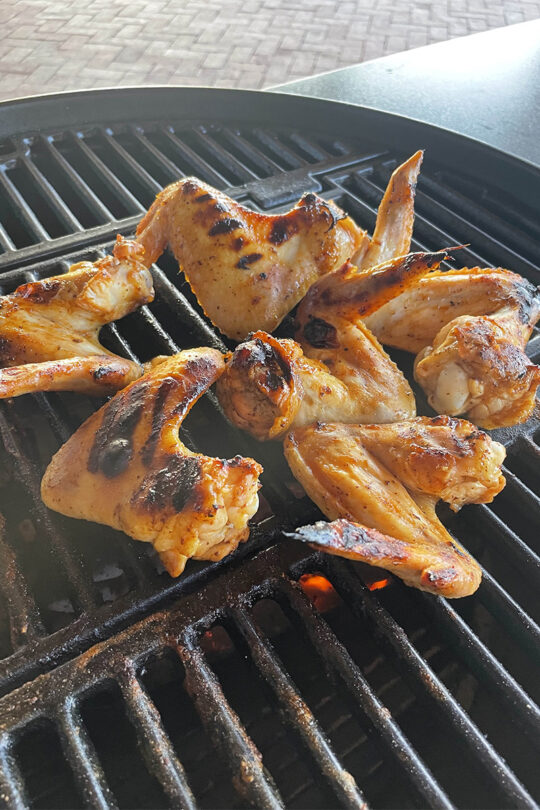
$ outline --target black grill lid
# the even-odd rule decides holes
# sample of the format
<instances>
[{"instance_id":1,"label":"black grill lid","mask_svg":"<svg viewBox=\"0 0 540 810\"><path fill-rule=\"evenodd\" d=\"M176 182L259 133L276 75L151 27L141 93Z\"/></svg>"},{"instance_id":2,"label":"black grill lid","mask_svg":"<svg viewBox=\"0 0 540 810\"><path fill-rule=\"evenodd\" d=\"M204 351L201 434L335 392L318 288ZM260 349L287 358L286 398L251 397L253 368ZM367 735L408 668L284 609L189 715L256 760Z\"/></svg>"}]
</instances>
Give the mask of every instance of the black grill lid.
<instances>
[{"instance_id":1,"label":"black grill lid","mask_svg":"<svg viewBox=\"0 0 540 810\"><path fill-rule=\"evenodd\" d=\"M284 544L241 562L280 538L281 530L318 518L317 509L297 494L278 445L260 445L225 424L213 394L207 395L187 421L185 441L214 455L251 454L265 465L263 503L249 542L220 564L192 563L175 582L161 572L151 551L114 531L49 513L39 499L39 478L52 453L99 403L77 395L42 394L0 403L0 509L7 522L0 530L0 612L1 766L3 790L14 805L128 805L237 806L244 800L259 806L410 806L534 806L538 736L535 665L538 657L539 420L493 434L507 445L507 486L492 505L467 507L457 516L442 511L443 520L484 567L483 584L475 597L453 603L415 592L395 581L371 594L358 577L358 567ZM371 231L388 176L399 161L421 146L427 150L416 199L415 250L470 242L459 258L464 264L503 265L538 283L538 170L474 142L405 119L345 105L252 92L160 88L67 94L0 105L0 292L8 293L21 283L67 270L72 262L103 255L117 232L129 234L161 186L192 173L258 210L283 211L308 189L334 200ZM170 256L164 255L153 269L157 300L104 330L106 343L118 353L143 360L193 345L226 346L202 313ZM317 613L295 583L302 573L323 573L342 600L329 612ZM108 716L115 716L124 759L107 742ZM412 357L395 352L397 361L410 377ZM527 351L540 360L540 339L536 332ZM162 611L114 635L158 606ZM416 389L420 413L430 413L422 393ZM258 687L237 687L240 672ZM182 712L175 726L175 707L181 693ZM46 781L49 771L60 774L53 785Z\"/></svg>"}]
</instances>

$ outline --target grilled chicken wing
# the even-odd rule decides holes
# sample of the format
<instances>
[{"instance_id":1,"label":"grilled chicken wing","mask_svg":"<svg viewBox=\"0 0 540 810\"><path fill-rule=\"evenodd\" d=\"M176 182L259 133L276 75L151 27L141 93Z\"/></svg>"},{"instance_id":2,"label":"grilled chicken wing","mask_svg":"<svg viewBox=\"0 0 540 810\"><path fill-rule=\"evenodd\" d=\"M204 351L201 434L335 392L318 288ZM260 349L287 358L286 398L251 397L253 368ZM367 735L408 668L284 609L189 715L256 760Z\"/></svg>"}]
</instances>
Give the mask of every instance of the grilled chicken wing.
<instances>
[{"instance_id":1,"label":"grilled chicken wing","mask_svg":"<svg viewBox=\"0 0 540 810\"><path fill-rule=\"evenodd\" d=\"M0 367L0 399L40 390L73 390L90 394L103 395L116 391L141 375L143 370L138 364L115 355L100 344L98 334L103 325L127 314L153 298L152 278L142 261L143 249L139 244L118 238L113 254L94 263L82 262L73 266L68 273L21 286L13 293L0 299Z\"/></svg>"},{"instance_id":2,"label":"grilled chicken wing","mask_svg":"<svg viewBox=\"0 0 540 810\"><path fill-rule=\"evenodd\" d=\"M503 488L505 481L500 468L505 456L505 448L467 421L442 416L431 419L423 417L390 425L367 425L319 424L293 430L284 443L285 455L293 473L311 498L334 524L319 524L299 530L298 537L331 552L390 570L408 584L430 592L450 597L466 596L474 592L480 583L481 571L475 561L452 538L436 516L435 505L441 497L456 511L465 503L488 503Z\"/></svg>"},{"instance_id":3,"label":"grilled chicken wing","mask_svg":"<svg viewBox=\"0 0 540 810\"><path fill-rule=\"evenodd\" d=\"M220 560L249 535L248 521L257 511L260 465L251 459L238 456L229 460L211 458L191 451L179 441L178 431L183 419L197 400L216 380L223 371L224 361L221 353L207 347L182 352L165 360L122 391L87 420L54 456L43 478L41 491L43 500L48 507L69 516L99 522L121 530L135 539L152 543L171 576L181 575L188 558Z\"/></svg>"},{"instance_id":4,"label":"grilled chicken wing","mask_svg":"<svg viewBox=\"0 0 540 810\"><path fill-rule=\"evenodd\" d=\"M430 273L409 287L406 292L366 317L366 324L383 343L418 354L415 365L415 377L427 393L430 404L435 410L455 415L464 414L484 428L507 426L527 420L534 406L536 388L540 382L540 368L530 361L523 350L540 315L540 294L530 283L517 274L500 268L484 269L478 267Z\"/></svg>"},{"instance_id":5,"label":"grilled chicken wing","mask_svg":"<svg viewBox=\"0 0 540 810\"><path fill-rule=\"evenodd\" d=\"M378 210L375 230L372 237L365 240L351 262L361 269L369 269L399 256L407 254L410 249L414 220L414 200L417 180L423 158L423 151L419 151L393 172Z\"/></svg>"},{"instance_id":6,"label":"grilled chicken wing","mask_svg":"<svg viewBox=\"0 0 540 810\"><path fill-rule=\"evenodd\" d=\"M249 210L222 193L195 178L187 178L169 186L160 193L137 228L137 239L144 246L149 263L155 261L164 250L169 245L206 314L225 335L239 340L255 329L273 330L304 295L311 284L320 276L338 267L355 253L367 237L339 208L311 193L305 195L293 209L284 215L267 215Z\"/></svg>"},{"instance_id":7,"label":"grilled chicken wing","mask_svg":"<svg viewBox=\"0 0 540 810\"><path fill-rule=\"evenodd\" d=\"M415 416L415 401L408 382L360 319L442 261L446 254L442 251L434 254L410 254L383 264L370 273L363 273L348 264L321 279L309 290L297 313L299 344L291 340L279 340L263 332L256 332L250 341L238 345L217 385L218 397L229 419L261 440L281 437L292 427L306 425L321 419L351 423L390 422Z\"/></svg>"}]
</instances>

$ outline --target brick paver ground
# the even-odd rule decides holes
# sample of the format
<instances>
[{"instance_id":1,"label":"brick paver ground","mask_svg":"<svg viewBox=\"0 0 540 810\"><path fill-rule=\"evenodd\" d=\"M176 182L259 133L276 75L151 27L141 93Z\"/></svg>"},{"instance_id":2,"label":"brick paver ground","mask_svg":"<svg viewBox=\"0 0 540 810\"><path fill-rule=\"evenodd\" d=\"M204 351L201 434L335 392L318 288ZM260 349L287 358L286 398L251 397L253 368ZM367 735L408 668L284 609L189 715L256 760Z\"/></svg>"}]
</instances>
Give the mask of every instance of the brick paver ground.
<instances>
[{"instance_id":1,"label":"brick paver ground","mask_svg":"<svg viewBox=\"0 0 540 810\"><path fill-rule=\"evenodd\" d=\"M260 88L446 39L540 17L540 0L323 0L0 0L0 99L68 89L140 84L180 84Z\"/></svg>"}]
</instances>

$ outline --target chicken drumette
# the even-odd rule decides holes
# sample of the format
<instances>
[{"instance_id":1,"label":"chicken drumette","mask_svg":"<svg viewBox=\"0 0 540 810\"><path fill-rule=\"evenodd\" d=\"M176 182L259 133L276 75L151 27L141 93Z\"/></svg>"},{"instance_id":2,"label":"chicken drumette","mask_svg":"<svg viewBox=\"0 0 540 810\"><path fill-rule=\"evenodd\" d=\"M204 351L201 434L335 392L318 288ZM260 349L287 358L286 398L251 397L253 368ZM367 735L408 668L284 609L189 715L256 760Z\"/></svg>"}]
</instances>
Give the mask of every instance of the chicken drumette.
<instances>
[{"instance_id":1,"label":"chicken drumette","mask_svg":"<svg viewBox=\"0 0 540 810\"><path fill-rule=\"evenodd\" d=\"M490 428L512 425L527 420L534 406L536 389L540 381L540 369L525 354L524 349L540 313L540 292L519 275L500 268L483 269L477 268L431 272L414 283L401 295L366 317L366 324L382 343L417 354L415 365L415 377L428 395L429 402L436 411L453 415L465 414L481 427Z\"/></svg>"},{"instance_id":2,"label":"chicken drumette","mask_svg":"<svg viewBox=\"0 0 540 810\"><path fill-rule=\"evenodd\" d=\"M451 536L437 518L434 506L442 498L456 511L465 503L488 503L504 487L501 465L505 456L505 448L467 421L441 416L431 419L423 417L390 425L369 425L319 424L293 430L287 437L284 446L286 458L295 476L310 497L334 524L319 523L299 530L294 535L329 552L387 569L411 585L430 592L450 597L467 596L477 589L481 579L480 567Z\"/></svg>"},{"instance_id":3,"label":"chicken drumette","mask_svg":"<svg viewBox=\"0 0 540 810\"><path fill-rule=\"evenodd\" d=\"M120 357L105 349L99 342L99 331L104 324L122 317L153 298L154 293L151 274L143 262L143 248L138 244L118 237L112 255L92 263L82 262L72 266L66 274L23 285L0 301L0 399L43 390L71 390L89 394L104 395L118 390L141 375L144 371L138 364Z\"/></svg>"},{"instance_id":4,"label":"chicken drumette","mask_svg":"<svg viewBox=\"0 0 540 810\"><path fill-rule=\"evenodd\" d=\"M446 252L432 254L411 254L388 262L370 272L362 272L348 264L321 279L310 289L297 312L297 341L277 339L263 332L256 332L251 339L236 348L218 385L218 396L228 418L260 439L280 438L292 427L303 426L322 419L352 423L391 422L412 417L416 413L414 396L404 376L364 324L362 318L395 295L399 295L407 286L445 258Z\"/></svg>"},{"instance_id":5,"label":"chicken drumette","mask_svg":"<svg viewBox=\"0 0 540 810\"><path fill-rule=\"evenodd\" d=\"M193 405L223 372L224 362L221 352L208 348L184 351L165 360L119 393L85 422L54 456L45 473L41 486L42 499L47 506L68 516L99 522L121 530L135 539L152 543L171 576L181 575L188 558L220 560L249 536L248 522L258 508L258 478L263 469L254 460L238 456L229 460L208 457L191 451L181 443L178 434L181 423Z\"/></svg>"}]
</instances>

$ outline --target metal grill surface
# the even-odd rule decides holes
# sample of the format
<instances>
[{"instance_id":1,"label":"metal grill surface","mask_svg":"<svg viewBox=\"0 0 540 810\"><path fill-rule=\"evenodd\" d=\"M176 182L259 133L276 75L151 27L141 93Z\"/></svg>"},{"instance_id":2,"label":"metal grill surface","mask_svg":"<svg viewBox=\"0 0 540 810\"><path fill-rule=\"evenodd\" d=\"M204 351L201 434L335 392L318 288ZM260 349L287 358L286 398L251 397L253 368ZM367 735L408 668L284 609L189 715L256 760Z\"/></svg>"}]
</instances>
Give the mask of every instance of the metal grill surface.
<instances>
[{"instance_id":1,"label":"metal grill surface","mask_svg":"<svg viewBox=\"0 0 540 810\"><path fill-rule=\"evenodd\" d=\"M183 438L192 448L214 455L250 454L264 464L262 502L249 542L219 564L191 563L178 581L164 574L152 551L109 529L51 514L39 500L40 477L53 452L100 403L78 395L39 394L0 403L0 654L0 792L11 806L149 806L364 807L535 806L539 730L535 670L539 652L538 599L540 488L538 482L540 421L492 433L507 446L506 487L492 505L465 507L457 516L441 510L443 521L480 562L485 572L477 595L454 603L413 591L393 579L383 590L369 591L353 565L280 543L281 530L318 518L318 510L297 492L278 445L261 445L227 425L211 392L187 419ZM114 123L13 136L0 143L0 294L8 293L23 283L66 271L73 262L103 256L117 233L130 234L159 189L182 176L196 175L255 209L279 213L310 189L336 202L371 231L388 175L407 154L385 139L341 137L283 126L230 125L215 121ZM507 266L537 283L538 213L529 201L503 193L491 177L480 187L463 166L450 171L447 162L428 152L417 191L414 249L469 243L459 258L464 265ZM115 352L140 360L196 345L226 346L203 315L170 255L153 267L156 301L103 330L104 342ZM330 610L316 609L297 582L304 573L323 575L336 591ZM109 733L119 737L112 747L97 719L115 718ZM540 361L540 336L535 332L527 351ZM395 358L410 377L412 358L396 351ZM420 413L430 413L421 391L415 387ZM246 680L239 690L235 672Z\"/></svg>"}]
</instances>

